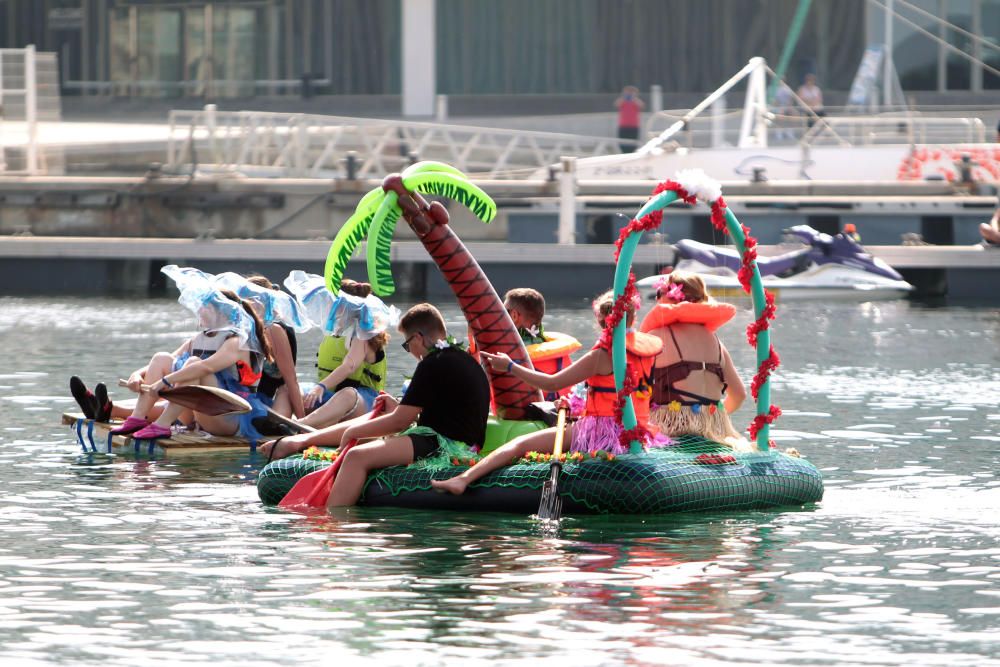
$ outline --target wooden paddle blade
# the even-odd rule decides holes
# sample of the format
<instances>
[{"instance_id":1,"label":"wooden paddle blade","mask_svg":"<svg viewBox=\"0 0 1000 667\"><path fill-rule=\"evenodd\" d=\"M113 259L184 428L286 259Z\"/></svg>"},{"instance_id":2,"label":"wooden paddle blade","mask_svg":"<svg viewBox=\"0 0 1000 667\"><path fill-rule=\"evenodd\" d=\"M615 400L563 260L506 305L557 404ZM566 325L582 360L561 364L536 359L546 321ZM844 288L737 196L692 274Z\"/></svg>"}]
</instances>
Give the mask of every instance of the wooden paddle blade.
<instances>
[{"instance_id":1,"label":"wooden paddle blade","mask_svg":"<svg viewBox=\"0 0 1000 667\"><path fill-rule=\"evenodd\" d=\"M562 499L558 494L558 484L562 466L560 459L564 437L567 408L561 407L558 412L555 440L553 450L553 458L550 470L550 477L543 486L539 508L537 515L540 519L549 520L556 520L560 519Z\"/></svg>"},{"instance_id":2,"label":"wooden paddle blade","mask_svg":"<svg viewBox=\"0 0 1000 667\"><path fill-rule=\"evenodd\" d=\"M217 387L191 385L165 389L159 393L161 397L175 404L188 408L204 415L219 416L249 413L252 409L251 405L244 399L236 394Z\"/></svg>"},{"instance_id":3,"label":"wooden paddle blade","mask_svg":"<svg viewBox=\"0 0 1000 667\"><path fill-rule=\"evenodd\" d=\"M252 411L251 405L241 396L218 387L195 385L188 385L164 389L159 392L159 396L176 404L203 414L214 416L221 416L233 414L244 414ZM119 379L118 385L124 387L128 386L127 380ZM149 385L142 385L142 392L149 391Z\"/></svg>"},{"instance_id":4,"label":"wooden paddle blade","mask_svg":"<svg viewBox=\"0 0 1000 667\"><path fill-rule=\"evenodd\" d=\"M267 420L276 424L286 426L296 433L307 433L316 431L317 429L275 412L272 408L267 408Z\"/></svg>"}]
</instances>

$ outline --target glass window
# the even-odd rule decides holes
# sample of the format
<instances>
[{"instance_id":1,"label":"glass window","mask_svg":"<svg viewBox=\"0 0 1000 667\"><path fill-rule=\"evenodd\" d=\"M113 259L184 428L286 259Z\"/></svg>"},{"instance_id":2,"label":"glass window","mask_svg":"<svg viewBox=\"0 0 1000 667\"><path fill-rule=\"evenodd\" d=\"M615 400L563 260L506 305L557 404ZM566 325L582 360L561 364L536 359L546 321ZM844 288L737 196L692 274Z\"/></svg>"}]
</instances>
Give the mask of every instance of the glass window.
<instances>
[{"instance_id":1,"label":"glass window","mask_svg":"<svg viewBox=\"0 0 1000 667\"><path fill-rule=\"evenodd\" d=\"M141 95L156 96L177 96L183 93L179 83L183 77L183 65L181 57L182 31L182 10L151 7L138 7L137 33L138 79L142 84L139 91Z\"/></svg>"},{"instance_id":2,"label":"glass window","mask_svg":"<svg viewBox=\"0 0 1000 667\"><path fill-rule=\"evenodd\" d=\"M931 37L915 28L910 24L897 18L893 24L894 62L903 90L938 90L938 74L937 67L939 44ZM896 4L896 12L936 37L939 33L938 25L930 18ZM912 4L936 16L939 15L938 0L909 0Z\"/></svg>"},{"instance_id":3,"label":"glass window","mask_svg":"<svg viewBox=\"0 0 1000 667\"><path fill-rule=\"evenodd\" d=\"M1000 0L981 0L981 13L980 24L985 40L995 48L991 48L988 44L982 44L982 60L995 69L1000 70ZM984 69L983 78L983 89L1000 89L1000 76Z\"/></svg>"},{"instance_id":4,"label":"glass window","mask_svg":"<svg viewBox=\"0 0 1000 667\"><path fill-rule=\"evenodd\" d=\"M133 70L135 61L132 46L133 42L132 38L130 20L131 10L127 8L115 8L110 10L109 51L109 56L110 79L113 84L113 92L118 95L128 95L134 93L129 86L135 77Z\"/></svg>"},{"instance_id":5,"label":"glass window","mask_svg":"<svg viewBox=\"0 0 1000 667\"><path fill-rule=\"evenodd\" d=\"M251 8L216 6L213 12L213 36L212 40L214 73L217 94L224 97L251 96L255 94L255 79L264 77L259 76L266 60L266 35L260 34L258 43L258 10Z\"/></svg>"},{"instance_id":6,"label":"glass window","mask_svg":"<svg viewBox=\"0 0 1000 667\"><path fill-rule=\"evenodd\" d=\"M951 90L969 90L971 86L971 77L972 61L948 49L946 59L946 89ZM966 31L972 32L972 0L947 0L945 17L948 22ZM947 43L958 48L964 53L972 55L974 51L972 40L965 35L947 27L945 36Z\"/></svg>"}]
</instances>

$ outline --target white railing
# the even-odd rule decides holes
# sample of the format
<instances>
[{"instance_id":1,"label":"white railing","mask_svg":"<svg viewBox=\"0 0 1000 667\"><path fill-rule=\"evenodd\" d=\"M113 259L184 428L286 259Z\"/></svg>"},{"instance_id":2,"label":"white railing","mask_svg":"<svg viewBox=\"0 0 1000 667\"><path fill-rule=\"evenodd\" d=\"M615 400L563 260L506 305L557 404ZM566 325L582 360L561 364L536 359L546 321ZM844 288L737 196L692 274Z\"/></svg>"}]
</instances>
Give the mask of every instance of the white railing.
<instances>
[{"instance_id":1,"label":"white railing","mask_svg":"<svg viewBox=\"0 0 1000 667\"><path fill-rule=\"evenodd\" d=\"M539 168L557 163L563 156L585 157L618 153L620 144L636 144L614 138L408 121L264 112L219 112L211 105L200 111L171 110L166 165L178 171L195 164L199 170L213 169L274 176L375 178L397 170L416 159L446 161L468 174L486 178L525 177Z\"/></svg>"},{"instance_id":2,"label":"white railing","mask_svg":"<svg viewBox=\"0 0 1000 667\"><path fill-rule=\"evenodd\" d=\"M986 127L981 119L973 117L930 117L911 112L907 113L894 113L866 116L838 116L828 115L817 121L801 135L801 142L814 145L829 141L832 133L837 143L846 142L852 145L899 144L911 144L984 143L986 139Z\"/></svg>"},{"instance_id":3,"label":"white railing","mask_svg":"<svg viewBox=\"0 0 1000 667\"><path fill-rule=\"evenodd\" d=\"M930 109L925 113L905 108L877 114L861 115L852 107L825 107L822 118L813 111L793 92L791 109L768 108L766 97L767 75L775 76L762 58L752 58L747 65L692 109L660 111L649 116L645 128L648 141L638 152L646 154L677 144L698 147L733 145L741 147L766 147L774 143L811 145L833 143L843 146L854 145L936 143L981 143L986 141L986 125L977 117L944 116L955 111ZM740 111L727 111L725 96L745 78L747 82L744 103Z\"/></svg>"}]
</instances>

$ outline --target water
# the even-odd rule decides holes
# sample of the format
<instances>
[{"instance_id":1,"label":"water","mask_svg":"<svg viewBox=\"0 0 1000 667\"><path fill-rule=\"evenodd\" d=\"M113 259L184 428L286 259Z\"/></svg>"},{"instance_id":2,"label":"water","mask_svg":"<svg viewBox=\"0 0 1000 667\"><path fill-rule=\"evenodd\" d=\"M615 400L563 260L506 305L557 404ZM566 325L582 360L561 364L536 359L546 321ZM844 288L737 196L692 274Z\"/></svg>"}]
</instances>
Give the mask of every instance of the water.
<instances>
[{"instance_id":1,"label":"water","mask_svg":"<svg viewBox=\"0 0 1000 667\"><path fill-rule=\"evenodd\" d=\"M998 459L1000 448L1000 317L995 310L924 307L906 302L782 306L773 339L784 363L774 382L774 399L786 411L774 435L781 446L796 446L824 472L828 493L819 506L796 510L648 517L570 518L553 534L523 516L353 509L330 518L308 519L260 506L252 482L261 462L244 453L151 461L83 454L58 416L73 405L66 386L70 373L110 384L144 362L153 350L177 347L191 318L172 301L0 299L0 332L8 357L0 379L0 656L3 664L171 665L180 663L261 665L370 659L381 664L510 664L554 657L584 665L623 663L711 664L715 662L835 665L1000 665L1000 549ZM581 303L551 310L547 326L593 341L592 320ZM723 337L747 379L753 362L739 326L730 325ZM390 357L396 385L413 365L392 340ZM456 308L445 312L454 331L464 330ZM301 349L314 350L318 336L305 335ZM305 353L299 371L310 377L312 360ZM744 406L736 421L745 426L752 412Z\"/></svg>"}]
</instances>

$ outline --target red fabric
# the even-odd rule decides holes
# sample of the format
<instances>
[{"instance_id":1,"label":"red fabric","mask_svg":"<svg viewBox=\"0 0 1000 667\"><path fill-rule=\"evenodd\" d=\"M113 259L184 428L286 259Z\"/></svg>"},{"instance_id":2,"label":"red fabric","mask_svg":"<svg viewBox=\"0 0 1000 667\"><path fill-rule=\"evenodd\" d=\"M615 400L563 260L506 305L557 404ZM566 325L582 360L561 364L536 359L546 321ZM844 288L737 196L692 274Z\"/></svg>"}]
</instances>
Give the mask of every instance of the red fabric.
<instances>
[{"instance_id":1,"label":"red fabric","mask_svg":"<svg viewBox=\"0 0 1000 667\"><path fill-rule=\"evenodd\" d=\"M634 100L622 100L619 107L618 116L618 127L637 128L640 126L640 109L638 103Z\"/></svg>"}]
</instances>

